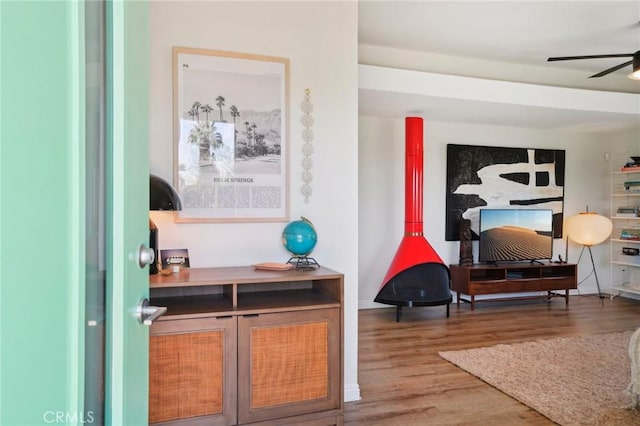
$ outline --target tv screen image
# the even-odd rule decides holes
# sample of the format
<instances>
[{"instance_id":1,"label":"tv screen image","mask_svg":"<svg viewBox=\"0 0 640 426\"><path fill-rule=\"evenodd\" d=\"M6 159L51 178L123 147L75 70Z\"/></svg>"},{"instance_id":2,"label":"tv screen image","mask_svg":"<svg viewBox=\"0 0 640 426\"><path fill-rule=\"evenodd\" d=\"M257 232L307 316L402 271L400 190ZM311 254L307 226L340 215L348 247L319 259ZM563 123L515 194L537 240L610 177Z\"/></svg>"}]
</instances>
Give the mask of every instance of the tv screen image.
<instances>
[{"instance_id":1,"label":"tv screen image","mask_svg":"<svg viewBox=\"0 0 640 426\"><path fill-rule=\"evenodd\" d=\"M479 262L494 263L504 261L529 261L551 259L553 248L553 211L549 209L480 209Z\"/></svg>"}]
</instances>

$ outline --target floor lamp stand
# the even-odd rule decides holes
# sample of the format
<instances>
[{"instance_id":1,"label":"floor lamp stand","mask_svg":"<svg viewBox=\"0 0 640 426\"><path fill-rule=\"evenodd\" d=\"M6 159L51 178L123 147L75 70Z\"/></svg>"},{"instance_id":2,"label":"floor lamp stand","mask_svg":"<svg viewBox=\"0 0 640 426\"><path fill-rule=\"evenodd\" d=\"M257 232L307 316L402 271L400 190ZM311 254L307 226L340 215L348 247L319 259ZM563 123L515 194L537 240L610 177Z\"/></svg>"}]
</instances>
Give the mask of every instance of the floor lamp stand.
<instances>
[{"instance_id":1,"label":"floor lamp stand","mask_svg":"<svg viewBox=\"0 0 640 426\"><path fill-rule=\"evenodd\" d=\"M598 278L596 269L592 253L591 246L586 246L588 249L592 265L594 275L596 282L598 293L598 295L601 300L602 305L604 305L604 298L601 291Z\"/></svg>"}]
</instances>

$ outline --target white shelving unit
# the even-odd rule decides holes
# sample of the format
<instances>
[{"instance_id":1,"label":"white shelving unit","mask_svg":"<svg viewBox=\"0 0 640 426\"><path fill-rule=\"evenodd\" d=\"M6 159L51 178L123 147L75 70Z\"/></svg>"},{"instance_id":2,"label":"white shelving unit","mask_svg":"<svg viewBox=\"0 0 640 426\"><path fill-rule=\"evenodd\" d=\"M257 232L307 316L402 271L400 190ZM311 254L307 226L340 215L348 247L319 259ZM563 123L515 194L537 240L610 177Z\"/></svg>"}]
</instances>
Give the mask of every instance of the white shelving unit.
<instances>
[{"instance_id":1,"label":"white shelving unit","mask_svg":"<svg viewBox=\"0 0 640 426\"><path fill-rule=\"evenodd\" d=\"M628 185L629 182L640 182L640 170L626 171L620 171L621 167L631 158L622 154L612 159L611 194L611 218L613 225L613 230L611 236L611 297L625 293L640 294L640 255L624 254L625 249L630 252L637 250L640 254L640 185ZM619 213L620 209L626 210L634 208L636 213ZM631 239L628 235L637 234L637 239Z\"/></svg>"}]
</instances>

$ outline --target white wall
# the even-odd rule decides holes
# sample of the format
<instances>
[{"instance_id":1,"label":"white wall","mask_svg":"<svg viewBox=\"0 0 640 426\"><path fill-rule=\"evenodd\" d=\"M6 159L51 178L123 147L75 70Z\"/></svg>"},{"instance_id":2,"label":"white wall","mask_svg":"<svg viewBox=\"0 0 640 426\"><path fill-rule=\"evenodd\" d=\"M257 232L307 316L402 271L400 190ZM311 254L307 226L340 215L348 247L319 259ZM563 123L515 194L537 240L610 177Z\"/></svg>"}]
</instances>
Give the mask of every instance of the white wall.
<instances>
[{"instance_id":1,"label":"white wall","mask_svg":"<svg viewBox=\"0 0 640 426\"><path fill-rule=\"evenodd\" d=\"M445 242L446 144L453 144L560 149L566 150L565 192L564 208L565 218L584 210L586 205L593 211L609 215L609 173L611 165L604 155L615 150L628 150L638 146L638 138L631 133L613 135L600 133L583 133L445 122L433 122L423 116L425 129L424 150L424 235L446 263L458 263L459 242ZM359 178L360 182L359 247L359 308L382 306L373 302L404 231L404 119L382 119L371 117L359 117ZM609 284L609 248L607 243L593 248L601 286ZM597 289L592 276L579 286L580 294L593 293ZM580 260L579 280L587 276L591 268L587 258ZM565 252L565 240L556 239L554 243L554 257ZM569 261L577 262L580 248L571 243L569 247ZM477 262L478 242L474 242L474 258Z\"/></svg>"},{"instance_id":2,"label":"white wall","mask_svg":"<svg viewBox=\"0 0 640 426\"><path fill-rule=\"evenodd\" d=\"M359 399L357 379L358 188L357 107L357 2L288 2L150 1L151 39L151 80L150 171L172 182L173 169L171 47L176 46L191 47L285 57L290 59L290 199L292 220L304 215L313 222L319 234L319 240L313 255L321 265L345 273L345 400ZM265 261L286 261L289 255L283 247L280 236L285 223L218 223L196 224L174 223L171 213L154 212L153 217L159 229L159 244L161 248L188 248L193 267L244 265ZM307 88L311 91L314 118L313 193L309 203L304 203L301 193L302 127L300 106Z\"/></svg>"}]
</instances>

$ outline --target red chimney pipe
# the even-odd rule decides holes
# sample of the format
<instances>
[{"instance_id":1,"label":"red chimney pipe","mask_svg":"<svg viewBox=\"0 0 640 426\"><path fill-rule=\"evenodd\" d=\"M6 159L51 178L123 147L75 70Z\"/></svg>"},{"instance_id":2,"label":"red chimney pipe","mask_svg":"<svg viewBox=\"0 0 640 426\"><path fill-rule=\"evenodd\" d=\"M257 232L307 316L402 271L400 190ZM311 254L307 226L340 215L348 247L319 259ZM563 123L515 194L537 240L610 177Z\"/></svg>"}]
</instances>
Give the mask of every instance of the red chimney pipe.
<instances>
[{"instance_id":1,"label":"red chimney pipe","mask_svg":"<svg viewBox=\"0 0 640 426\"><path fill-rule=\"evenodd\" d=\"M419 117L405 117L405 234L383 281L381 287L382 288L397 274L416 265L423 263L444 263L425 238L423 234L423 164L424 160L423 149L423 119Z\"/></svg>"}]
</instances>

